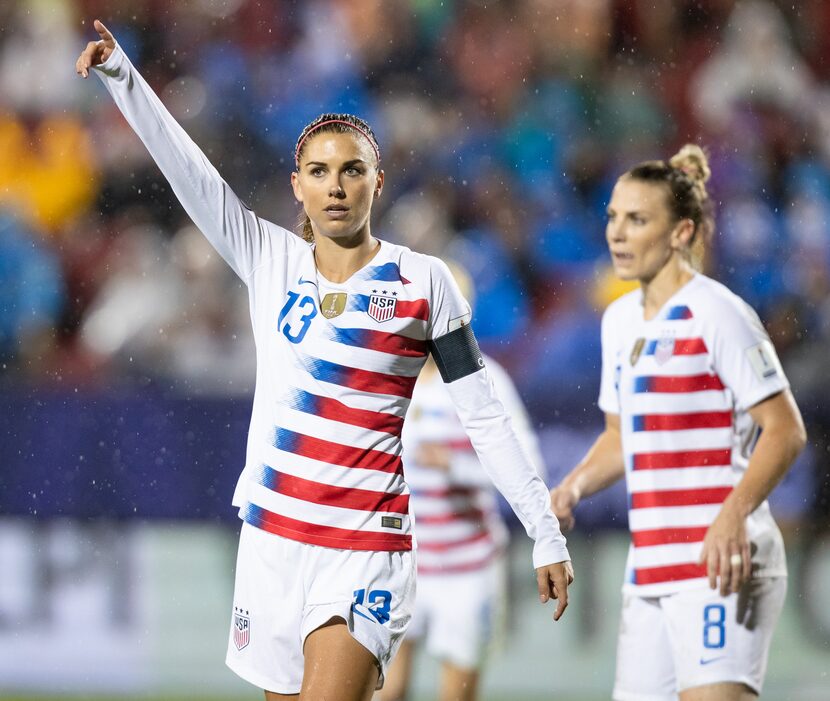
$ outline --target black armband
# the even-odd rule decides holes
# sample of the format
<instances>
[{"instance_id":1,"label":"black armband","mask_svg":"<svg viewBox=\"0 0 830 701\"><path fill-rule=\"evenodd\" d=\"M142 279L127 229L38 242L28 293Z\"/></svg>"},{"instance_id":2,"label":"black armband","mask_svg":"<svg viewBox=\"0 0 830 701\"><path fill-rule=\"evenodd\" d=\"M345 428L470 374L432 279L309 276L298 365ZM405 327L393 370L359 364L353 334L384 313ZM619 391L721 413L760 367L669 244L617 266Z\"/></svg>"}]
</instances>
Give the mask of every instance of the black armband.
<instances>
[{"instance_id":1,"label":"black armband","mask_svg":"<svg viewBox=\"0 0 830 701\"><path fill-rule=\"evenodd\" d=\"M438 338L429 341L429 347L444 382L449 383L474 373L484 368L484 361L476 339L470 325L464 325Z\"/></svg>"}]
</instances>

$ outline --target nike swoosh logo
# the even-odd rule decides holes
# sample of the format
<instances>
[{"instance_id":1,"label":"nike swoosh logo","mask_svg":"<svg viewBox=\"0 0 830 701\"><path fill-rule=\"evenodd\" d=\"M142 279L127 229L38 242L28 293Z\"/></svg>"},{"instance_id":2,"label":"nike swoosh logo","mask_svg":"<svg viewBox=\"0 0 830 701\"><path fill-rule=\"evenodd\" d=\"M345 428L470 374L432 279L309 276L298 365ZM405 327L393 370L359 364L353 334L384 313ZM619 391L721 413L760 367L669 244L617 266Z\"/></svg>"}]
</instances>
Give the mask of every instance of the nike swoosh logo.
<instances>
[{"instance_id":1,"label":"nike swoosh logo","mask_svg":"<svg viewBox=\"0 0 830 701\"><path fill-rule=\"evenodd\" d=\"M714 662L724 659L727 657L724 655L708 659L700 658L700 665L707 665Z\"/></svg>"},{"instance_id":2,"label":"nike swoosh logo","mask_svg":"<svg viewBox=\"0 0 830 701\"><path fill-rule=\"evenodd\" d=\"M304 280L302 276L300 276L298 280L298 285L305 284L311 284L315 286L317 286L317 285L316 281L308 280Z\"/></svg>"},{"instance_id":3,"label":"nike swoosh logo","mask_svg":"<svg viewBox=\"0 0 830 701\"><path fill-rule=\"evenodd\" d=\"M377 623L377 620L375 618L368 616L359 610L353 602L351 609L354 613L368 620L373 623Z\"/></svg>"}]
</instances>

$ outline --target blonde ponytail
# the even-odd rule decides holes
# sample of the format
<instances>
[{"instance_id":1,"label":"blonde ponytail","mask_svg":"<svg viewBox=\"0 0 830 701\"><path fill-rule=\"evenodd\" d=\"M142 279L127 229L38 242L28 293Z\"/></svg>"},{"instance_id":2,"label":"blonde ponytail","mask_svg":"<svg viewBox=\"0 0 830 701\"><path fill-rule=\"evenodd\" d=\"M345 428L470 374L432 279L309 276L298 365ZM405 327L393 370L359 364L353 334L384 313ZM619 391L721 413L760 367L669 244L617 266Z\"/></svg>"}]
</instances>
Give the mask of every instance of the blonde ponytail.
<instances>
[{"instance_id":1,"label":"blonde ponytail","mask_svg":"<svg viewBox=\"0 0 830 701\"><path fill-rule=\"evenodd\" d=\"M708 163L708 157L702 148L696 144L686 144L668 161L671 166L680 170L687 174L692 180L704 186L711 176L711 170Z\"/></svg>"}]
</instances>

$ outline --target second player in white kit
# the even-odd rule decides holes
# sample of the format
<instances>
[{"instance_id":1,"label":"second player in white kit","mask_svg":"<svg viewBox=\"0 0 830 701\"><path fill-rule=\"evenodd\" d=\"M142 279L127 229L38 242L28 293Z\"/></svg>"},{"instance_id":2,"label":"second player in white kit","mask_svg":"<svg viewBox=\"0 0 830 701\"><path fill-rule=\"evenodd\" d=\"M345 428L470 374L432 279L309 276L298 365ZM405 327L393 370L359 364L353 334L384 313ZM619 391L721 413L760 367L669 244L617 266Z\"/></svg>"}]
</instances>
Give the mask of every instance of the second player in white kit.
<instances>
[{"instance_id":1,"label":"second player in white kit","mask_svg":"<svg viewBox=\"0 0 830 701\"><path fill-rule=\"evenodd\" d=\"M606 428L580 464L552 492L552 504L566 527L573 524L573 509L582 498L626 477L631 541L624 586L614 698L620 701L747 701L761 692L770 642L786 592L786 568L782 538L765 501L805 443L803 424L770 340L753 310L724 286L694 270L694 252L712 230L713 220L705 184L710 172L702 149L689 145L668 162L650 161L637 165L618 179L608 207L607 239L615 270L622 279L639 281L641 287L609 305L602 322L602 373L599 405L606 417Z\"/></svg>"},{"instance_id":2,"label":"second player in white kit","mask_svg":"<svg viewBox=\"0 0 830 701\"><path fill-rule=\"evenodd\" d=\"M404 456L418 543L418 594L412 622L403 646L392 667L382 701L396 701L407 698L416 647L423 646L429 654L441 660L440 699L471 700L477 698L479 676L487 648L504 613L505 602L507 529L500 515L496 495L455 412L455 408L434 364L428 361L416 384L403 434ZM495 386L527 455L541 472L542 458L527 414L509 375L495 360L485 358Z\"/></svg>"}]
</instances>

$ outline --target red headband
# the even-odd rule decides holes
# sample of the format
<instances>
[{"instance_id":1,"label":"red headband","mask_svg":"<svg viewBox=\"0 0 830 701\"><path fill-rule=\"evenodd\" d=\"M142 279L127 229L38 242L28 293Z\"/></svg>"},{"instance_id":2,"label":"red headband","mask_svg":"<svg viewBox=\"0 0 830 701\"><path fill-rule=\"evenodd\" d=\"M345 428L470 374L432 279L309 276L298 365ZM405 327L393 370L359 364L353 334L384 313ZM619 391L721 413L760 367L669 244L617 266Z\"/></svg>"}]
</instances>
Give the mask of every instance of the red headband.
<instances>
[{"instance_id":1,"label":"red headband","mask_svg":"<svg viewBox=\"0 0 830 701\"><path fill-rule=\"evenodd\" d=\"M359 132L368 140L374 151L379 165L380 158L378 149L374 141L370 136L368 132L360 127L348 121L337 119L325 121L318 124L308 131L302 138L297 145L295 153L295 165L299 166L299 153L306 139L313 133L322 127L326 125L337 123L343 124Z\"/></svg>"}]
</instances>

